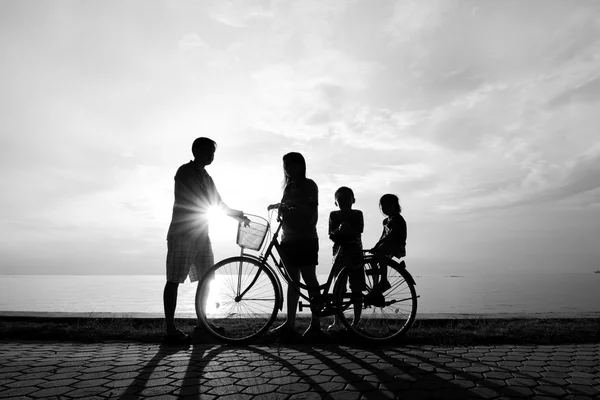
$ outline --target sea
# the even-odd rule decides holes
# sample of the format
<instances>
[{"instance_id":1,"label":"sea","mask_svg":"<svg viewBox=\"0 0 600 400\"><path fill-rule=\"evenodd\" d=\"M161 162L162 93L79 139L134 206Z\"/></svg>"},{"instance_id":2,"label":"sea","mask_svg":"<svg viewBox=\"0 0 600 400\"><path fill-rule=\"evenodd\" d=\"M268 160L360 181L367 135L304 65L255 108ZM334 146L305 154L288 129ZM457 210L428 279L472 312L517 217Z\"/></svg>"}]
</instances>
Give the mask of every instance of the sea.
<instances>
[{"instance_id":1,"label":"sea","mask_svg":"<svg viewBox=\"0 0 600 400\"><path fill-rule=\"evenodd\" d=\"M415 275L417 293L420 297L418 301L418 315L492 315L499 314L524 315L539 314L576 316L587 315L600 316L600 273L588 273L494 274L450 275ZM105 313L155 317L163 315L162 294L166 277L158 275L0 275L0 314L57 313L76 313L90 315L99 315ZM196 285L188 281L179 287L177 316L194 316L194 298ZM326 282L327 276L318 276L321 283Z\"/></svg>"}]
</instances>

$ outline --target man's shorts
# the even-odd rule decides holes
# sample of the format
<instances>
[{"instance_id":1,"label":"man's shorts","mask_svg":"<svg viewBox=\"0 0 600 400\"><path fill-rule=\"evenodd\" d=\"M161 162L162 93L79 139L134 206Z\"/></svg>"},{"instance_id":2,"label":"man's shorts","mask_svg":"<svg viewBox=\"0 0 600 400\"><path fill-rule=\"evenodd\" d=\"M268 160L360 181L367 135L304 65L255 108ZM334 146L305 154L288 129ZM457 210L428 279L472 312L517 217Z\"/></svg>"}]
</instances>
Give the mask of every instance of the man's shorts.
<instances>
[{"instance_id":1,"label":"man's shorts","mask_svg":"<svg viewBox=\"0 0 600 400\"><path fill-rule=\"evenodd\" d=\"M195 282L201 279L204 275L214 264L214 258L210 239L207 234L202 236L202 238L193 240L185 240L176 236L170 236L167 241L168 249L166 263L166 277L168 282L184 283L189 274L190 282Z\"/></svg>"},{"instance_id":2,"label":"man's shorts","mask_svg":"<svg viewBox=\"0 0 600 400\"><path fill-rule=\"evenodd\" d=\"M318 265L318 258L319 244L318 239L293 239L282 243L281 244L281 255L286 266L294 267L313 266Z\"/></svg>"}]
</instances>

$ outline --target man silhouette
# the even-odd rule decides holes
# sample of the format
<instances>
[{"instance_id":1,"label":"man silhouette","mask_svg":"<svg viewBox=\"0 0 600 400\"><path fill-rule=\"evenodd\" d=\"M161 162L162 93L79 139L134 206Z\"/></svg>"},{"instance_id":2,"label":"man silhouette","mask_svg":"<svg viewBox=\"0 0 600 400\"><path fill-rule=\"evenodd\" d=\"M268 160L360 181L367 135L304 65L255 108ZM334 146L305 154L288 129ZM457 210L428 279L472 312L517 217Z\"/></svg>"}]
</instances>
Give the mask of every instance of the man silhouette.
<instances>
[{"instance_id":1,"label":"man silhouette","mask_svg":"<svg viewBox=\"0 0 600 400\"><path fill-rule=\"evenodd\" d=\"M193 141L192 150L194 160L179 167L175 176L174 203L172 217L167 236L168 247L166 265L166 277L167 281L164 289L163 298L167 334L164 339L166 343L186 343L190 341L190 337L175 326L174 319L177 301L178 287L189 276L191 282L198 282L197 291L200 290L202 280L211 278L206 276L206 272L213 266L214 260L208 229L207 211L209 207L220 207L225 214L245 223L249 223L249 219L245 217L243 212L229 208L222 200L211 177L204 168L213 162L217 144L209 138L201 137ZM199 318L198 306L196 303L196 313ZM199 319L196 327L200 327ZM208 293L202 293L205 297Z\"/></svg>"}]
</instances>

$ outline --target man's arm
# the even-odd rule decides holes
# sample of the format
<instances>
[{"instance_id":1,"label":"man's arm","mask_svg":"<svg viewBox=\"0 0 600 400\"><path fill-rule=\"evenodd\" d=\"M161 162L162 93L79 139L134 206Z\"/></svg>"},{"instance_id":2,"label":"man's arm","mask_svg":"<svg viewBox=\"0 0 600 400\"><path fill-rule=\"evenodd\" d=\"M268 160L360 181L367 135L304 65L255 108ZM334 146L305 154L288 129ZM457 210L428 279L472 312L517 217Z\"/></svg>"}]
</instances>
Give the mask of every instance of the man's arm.
<instances>
[{"instance_id":1,"label":"man's arm","mask_svg":"<svg viewBox=\"0 0 600 400\"><path fill-rule=\"evenodd\" d=\"M247 227L250 222L250 220L245 216L243 211L230 208L222 199L220 194L217 189L211 176L210 178L212 189L212 195L214 199L216 205L223 211L225 215L229 216L239 221L239 222L243 222Z\"/></svg>"}]
</instances>

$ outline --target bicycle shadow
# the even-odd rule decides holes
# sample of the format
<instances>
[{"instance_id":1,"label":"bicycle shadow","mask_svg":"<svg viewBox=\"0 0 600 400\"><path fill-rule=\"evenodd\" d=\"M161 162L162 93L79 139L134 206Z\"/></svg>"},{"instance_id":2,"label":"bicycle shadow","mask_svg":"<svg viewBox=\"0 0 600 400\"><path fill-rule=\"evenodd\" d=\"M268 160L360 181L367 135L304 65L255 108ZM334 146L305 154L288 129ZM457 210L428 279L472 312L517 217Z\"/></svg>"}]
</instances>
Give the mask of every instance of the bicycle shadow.
<instances>
[{"instance_id":1,"label":"bicycle shadow","mask_svg":"<svg viewBox=\"0 0 600 400\"><path fill-rule=\"evenodd\" d=\"M341 394L335 392L347 392L351 390L361 394L362 398L375 400L400 397L417 398L428 395L432 388L441 390L438 398L451 394L453 398L479 398L477 394L445 378L435 374L433 370L387 355L381 350L373 351L369 349L345 349L337 345L286 345L278 347L253 346L243 347L244 351L254 353L254 358L261 358L270 362L272 374L262 373L262 382L252 382L251 384L269 384L274 381L281 381L280 377L286 376L285 382L300 382L306 385L305 392L314 393L322 399L332 399ZM234 351L242 347L228 346L229 350ZM504 391L509 396L514 392ZM370 362L378 358L377 362Z\"/></svg>"},{"instance_id":2,"label":"bicycle shadow","mask_svg":"<svg viewBox=\"0 0 600 400\"><path fill-rule=\"evenodd\" d=\"M542 377L536 372L532 375L525 371L500 365L494 362L477 360L472 357L468 358L457 354L449 354L437 351L434 349L428 349L428 352L435 353L434 359L452 358L452 362L459 362L475 364L483 371L487 371L492 372L495 376L491 379L481 379L481 374L465 371L442 362L432 361L432 357L424 357L413 353L409 356L431 364L436 370L443 370L456 376L457 378L470 381L477 381L478 386L487 389L487 398L494 396L505 398L522 398L526 396L520 391L516 391L501 381L508 379L516 379L535 380L539 386L546 385L551 388L556 386L556 380L546 377ZM586 392L580 392L579 395L585 396ZM396 349L391 349L392 352L399 351ZM528 359L523 356L523 360Z\"/></svg>"},{"instance_id":3,"label":"bicycle shadow","mask_svg":"<svg viewBox=\"0 0 600 400\"><path fill-rule=\"evenodd\" d=\"M361 394L363 398L377 400L387 398L418 398L430 396L426 392L433 388L441 388L445 391L452 392L455 398L478 398L466 388L454 384L446 379L435 374L430 370L402 360L387 358L385 363L379 362L378 358L383 359L380 354L374 352L371 356L368 356L369 351L364 348L345 349L336 345L318 345L313 347L302 346L293 348L297 351L313 357L330 370L330 380L326 383L322 383L321 388L326 384L325 398L331 398L330 391L344 391L353 390ZM446 397L442 395L437 398Z\"/></svg>"},{"instance_id":4,"label":"bicycle shadow","mask_svg":"<svg viewBox=\"0 0 600 400\"><path fill-rule=\"evenodd\" d=\"M429 349L433 357L420 356L414 352L389 346L383 348L370 345L359 347L347 348L336 345L290 345L279 347L278 352L299 352L306 355L298 358L306 360L307 356L319 361L327 370L321 368L318 376L309 375L310 367L305 369L302 363L293 363L269 350L253 347L253 351L277 362L278 366L286 368L306 383L311 385L310 391L319 394L323 398L331 398L330 391L354 390L361 393L363 399L402 398L488 398L492 395L504 398L521 398L522 393L511 388L486 379L482 379L481 375L431 360L436 356L448 358L448 354ZM461 359L472 364L486 366L482 362L471 360L453 355L453 359ZM516 372L504 367L493 368L510 374ZM324 376L330 378L324 381Z\"/></svg>"},{"instance_id":5,"label":"bicycle shadow","mask_svg":"<svg viewBox=\"0 0 600 400\"><path fill-rule=\"evenodd\" d=\"M485 380L473 373L435 360L439 358L448 358L448 354L428 348L423 352L395 346L347 346L336 344L293 344L237 346L223 345L197 344L191 347L160 346L156 354L142 368L137 370L137 375L118 399L122 400L152 393L153 388L161 384L161 376L168 376L171 394L179 397L198 398L205 396L234 396L242 394L248 397L263 395L272 398L284 398L300 390L322 399L334 398L342 392L354 391L366 399L431 397L436 398L487 398L493 392L499 396L514 398L521 394L508 387L500 387L494 382ZM473 365L486 365L480 361L464 358ZM460 355L451 355L454 360L461 359Z\"/></svg>"},{"instance_id":6,"label":"bicycle shadow","mask_svg":"<svg viewBox=\"0 0 600 400\"><path fill-rule=\"evenodd\" d=\"M412 365L417 363L421 366L417 369L439 373L439 376L444 376L448 379L443 379L441 386L435 386L440 382L419 382L412 386L422 389L426 388L439 390L442 397L447 398L463 398L467 396L474 397L489 398L495 391L495 395L504 398L521 398L523 394L506 386L499 385L495 382L484 379L479 375L448 364L432 360L432 358L449 358L448 354L431 349L426 351L433 354L437 357L430 357L420 356L414 352L407 351L403 352L397 348L390 348L386 351L382 349L373 350L372 348L367 350L385 362L395 366L399 366ZM452 363L459 359L469 364L483 364L479 361L469 360L465 358L454 355L452 355ZM470 389L474 382L481 393L479 396ZM470 388L466 388L457 382L462 382ZM396 353L399 357L395 357L388 353ZM406 358L414 360L408 363L406 362ZM454 383L453 387L449 386L447 382ZM495 369L505 369L500 367L495 367ZM411 368L407 372L411 373Z\"/></svg>"}]
</instances>

